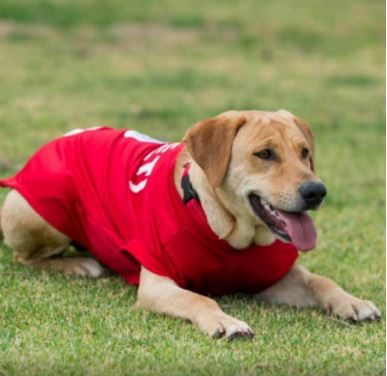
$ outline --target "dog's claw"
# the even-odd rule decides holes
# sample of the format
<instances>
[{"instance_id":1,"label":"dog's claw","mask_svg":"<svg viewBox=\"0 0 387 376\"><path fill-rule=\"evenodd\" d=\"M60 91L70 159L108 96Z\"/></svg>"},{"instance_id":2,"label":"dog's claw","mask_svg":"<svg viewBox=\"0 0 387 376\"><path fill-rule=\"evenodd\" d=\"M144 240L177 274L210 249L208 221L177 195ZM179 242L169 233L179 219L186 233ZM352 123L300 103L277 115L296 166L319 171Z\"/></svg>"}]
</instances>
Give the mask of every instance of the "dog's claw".
<instances>
[{"instance_id":1,"label":"dog's claw","mask_svg":"<svg viewBox=\"0 0 387 376\"><path fill-rule=\"evenodd\" d=\"M217 339L223 337L225 333L225 329L223 327L218 329L211 335L212 338Z\"/></svg>"},{"instance_id":2,"label":"dog's claw","mask_svg":"<svg viewBox=\"0 0 387 376\"><path fill-rule=\"evenodd\" d=\"M242 338L251 339L254 337L254 334L251 329L247 330L242 330L236 331L228 335L227 338L229 340L233 340L238 338Z\"/></svg>"}]
</instances>

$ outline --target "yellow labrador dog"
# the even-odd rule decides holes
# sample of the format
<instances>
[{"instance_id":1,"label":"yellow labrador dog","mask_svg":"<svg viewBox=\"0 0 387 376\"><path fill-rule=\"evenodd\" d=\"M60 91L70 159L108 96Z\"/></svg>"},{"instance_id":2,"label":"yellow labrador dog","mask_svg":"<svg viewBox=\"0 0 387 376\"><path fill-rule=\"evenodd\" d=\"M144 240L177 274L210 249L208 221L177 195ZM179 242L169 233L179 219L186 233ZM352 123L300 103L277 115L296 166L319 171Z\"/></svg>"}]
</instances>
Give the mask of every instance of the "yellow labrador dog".
<instances>
[{"instance_id":1,"label":"yellow labrador dog","mask_svg":"<svg viewBox=\"0 0 387 376\"><path fill-rule=\"evenodd\" d=\"M246 248L270 246L273 242L294 243L300 251L314 248L316 236L312 222L305 212L310 209L317 209L326 194L326 189L315 173L313 133L307 123L285 110L274 112L252 111L229 111L196 124L188 130L183 140L185 145L177 157L171 179L183 201L185 193L181 183L184 170L189 178L189 187L200 202L201 209L212 232L236 253L243 254ZM58 257L73 239L58 230L40 216L18 190L14 189L7 195L2 209L1 224L5 242L14 252L16 260L26 265L85 276L98 277L104 274L104 267L95 258L75 257ZM172 278L157 273L142 265L138 270L139 284L137 306L150 311L167 314L189 320L204 332L214 337L252 336L253 332L247 324L224 313L214 299L190 290ZM278 281L259 292L256 297L269 302L287 304L298 307L318 307L343 319L359 321L377 319L381 314L372 302L354 297L327 278L311 273L296 263ZM137 194L147 184L146 180L131 184L132 190ZM160 155L154 161L142 167L145 176L149 175ZM221 270L215 270L220 279L227 281ZM248 271L238 270L240 276Z\"/></svg>"}]
</instances>

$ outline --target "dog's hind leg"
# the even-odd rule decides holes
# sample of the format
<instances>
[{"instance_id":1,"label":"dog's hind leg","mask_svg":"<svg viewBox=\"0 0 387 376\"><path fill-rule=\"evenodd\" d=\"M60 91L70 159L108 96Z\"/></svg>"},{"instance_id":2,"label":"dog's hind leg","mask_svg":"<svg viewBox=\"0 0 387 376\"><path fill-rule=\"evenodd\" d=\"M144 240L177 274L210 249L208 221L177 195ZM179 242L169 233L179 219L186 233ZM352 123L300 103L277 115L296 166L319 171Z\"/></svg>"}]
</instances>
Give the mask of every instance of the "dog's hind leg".
<instances>
[{"instance_id":1,"label":"dog's hind leg","mask_svg":"<svg viewBox=\"0 0 387 376\"><path fill-rule=\"evenodd\" d=\"M99 277L105 274L105 270L95 259L88 257L80 257L74 256L62 257L63 253L70 244L71 240L66 236L55 229L42 218L16 190L12 190L8 194L4 202L1 214L1 226L4 238L4 242L12 249L16 260L22 264L42 269L59 271L65 274L76 274L82 276L95 277Z\"/></svg>"}]
</instances>

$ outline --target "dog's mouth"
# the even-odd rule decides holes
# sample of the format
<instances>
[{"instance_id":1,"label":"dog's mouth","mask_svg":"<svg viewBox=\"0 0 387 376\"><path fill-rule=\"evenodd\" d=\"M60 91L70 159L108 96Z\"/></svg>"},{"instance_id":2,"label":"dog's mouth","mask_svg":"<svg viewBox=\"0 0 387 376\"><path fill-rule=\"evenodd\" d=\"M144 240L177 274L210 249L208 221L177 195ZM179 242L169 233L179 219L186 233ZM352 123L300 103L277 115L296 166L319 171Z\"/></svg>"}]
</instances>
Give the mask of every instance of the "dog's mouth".
<instances>
[{"instance_id":1,"label":"dog's mouth","mask_svg":"<svg viewBox=\"0 0 387 376\"><path fill-rule=\"evenodd\" d=\"M306 212L291 212L285 211L275 208L265 200L259 196L253 193L251 193L248 197L254 212L269 228L276 236L282 240L293 243L298 250L303 251L312 250L316 245L316 241L317 237L315 228L313 222Z\"/></svg>"}]
</instances>

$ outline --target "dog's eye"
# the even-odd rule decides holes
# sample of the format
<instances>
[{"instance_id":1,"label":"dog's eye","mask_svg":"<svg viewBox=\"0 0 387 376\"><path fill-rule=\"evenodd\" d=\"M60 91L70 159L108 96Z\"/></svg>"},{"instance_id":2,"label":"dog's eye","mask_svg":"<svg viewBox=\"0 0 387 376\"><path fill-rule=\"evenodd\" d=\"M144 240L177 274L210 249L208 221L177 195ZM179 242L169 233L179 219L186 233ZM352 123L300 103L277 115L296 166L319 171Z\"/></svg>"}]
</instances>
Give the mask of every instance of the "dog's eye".
<instances>
[{"instance_id":1,"label":"dog's eye","mask_svg":"<svg viewBox=\"0 0 387 376\"><path fill-rule=\"evenodd\" d=\"M272 149L264 149L258 152L254 153L254 155L262 159L267 160L273 160L277 157Z\"/></svg>"},{"instance_id":2,"label":"dog's eye","mask_svg":"<svg viewBox=\"0 0 387 376\"><path fill-rule=\"evenodd\" d=\"M303 148L301 152L301 157L302 159L306 159L309 155L309 150L307 148Z\"/></svg>"}]
</instances>

